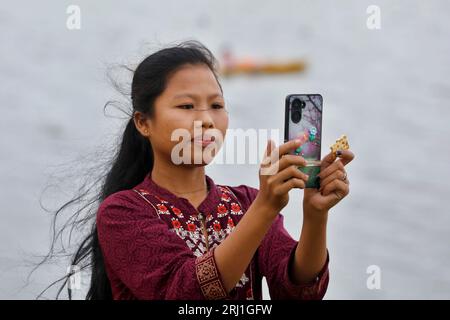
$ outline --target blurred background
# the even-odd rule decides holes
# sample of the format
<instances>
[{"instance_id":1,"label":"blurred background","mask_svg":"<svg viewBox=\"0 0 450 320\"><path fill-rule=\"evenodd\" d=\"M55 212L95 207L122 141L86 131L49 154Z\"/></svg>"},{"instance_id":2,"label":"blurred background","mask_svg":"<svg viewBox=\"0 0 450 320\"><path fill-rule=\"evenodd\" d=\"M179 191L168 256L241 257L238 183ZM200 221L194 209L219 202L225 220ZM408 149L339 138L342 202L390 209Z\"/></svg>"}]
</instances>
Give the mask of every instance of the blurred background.
<instances>
[{"instance_id":1,"label":"blurred background","mask_svg":"<svg viewBox=\"0 0 450 320\"><path fill-rule=\"evenodd\" d=\"M342 134L346 134L356 159L347 166L351 187L350 195L330 211L328 243L331 277L326 299L450 299L450 170L450 124L450 24L448 20L449 1L367 1L363 0L329 1L236 1L135 1L111 3L107 1L16 1L0 5L1 48L0 53L1 150L0 235L0 299L32 299L66 271L68 262L58 261L42 266L27 280L36 256L46 254L51 241L50 216L41 206L54 209L75 195L84 175L115 145L125 122L124 114L108 107L105 115L103 107L108 100L121 98L105 77L111 65L134 64L161 47L190 39L200 40L221 59L224 49L243 60L288 61L299 59L307 65L302 72L271 74L247 74L224 77L222 83L230 113L230 128L283 129L285 95L292 93L321 93L324 99L322 154ZM258 165L229 165L211 164L206 171L217 183L232 185L247 184L258 188ZM283 211L286 227L292 236L298 240L302 221L301 207L302 191L293 190L289 204ZM76 5L80 10L80 29L67 28L69 5ZM380 271L380 287L376 290L367 285L372 265ZM370 28L370 4L379 7L379 29ZM56 294L53 288L44 295L50 299ZM119 76L126 88L130 78ZM269 298L266 286L264 297Z\"/></svg>"}]
</instances>

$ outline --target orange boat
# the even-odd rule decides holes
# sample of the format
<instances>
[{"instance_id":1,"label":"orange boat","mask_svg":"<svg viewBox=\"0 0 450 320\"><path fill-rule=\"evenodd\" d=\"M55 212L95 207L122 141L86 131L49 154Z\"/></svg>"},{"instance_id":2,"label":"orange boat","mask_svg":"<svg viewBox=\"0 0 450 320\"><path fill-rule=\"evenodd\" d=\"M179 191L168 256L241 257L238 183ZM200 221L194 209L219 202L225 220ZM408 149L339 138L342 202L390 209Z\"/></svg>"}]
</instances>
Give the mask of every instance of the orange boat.
<instances>
[{"instance_id":1,"label":"orange boat","mask_svg":"<svg viewBox=\"0 0 450 320\"><path fill-rule=\"evenodd\" d=\"M304 71L306 67L306 62L303 60L295 60L283 62L270 61L266 62L256 62L249 59L237 61L224 60L221 70L221 74L225 76L230 76L242 74L276 74L295 73Z\"/></svg>"}]
</instances>

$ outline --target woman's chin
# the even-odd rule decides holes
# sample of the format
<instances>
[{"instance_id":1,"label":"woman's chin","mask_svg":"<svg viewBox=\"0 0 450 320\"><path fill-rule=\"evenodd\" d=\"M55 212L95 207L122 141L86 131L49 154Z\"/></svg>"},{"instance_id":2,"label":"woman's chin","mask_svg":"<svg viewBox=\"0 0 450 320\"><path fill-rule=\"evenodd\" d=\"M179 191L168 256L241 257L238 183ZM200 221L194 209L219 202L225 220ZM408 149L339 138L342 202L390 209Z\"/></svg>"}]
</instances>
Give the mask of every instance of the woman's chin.
<instances>
[{"instance_id":1,"label":"woman's chin","mask_svg":"<svg viewBox=\"0 0 450 320\"><path fill-rule=\"evenodd\" d=\"M200 159L191 159L191 162L193 166L204 166L210 164L214 159L215 155L211 155L206 153L203 153L203 157Z\"/></svg>"}]
</instances>

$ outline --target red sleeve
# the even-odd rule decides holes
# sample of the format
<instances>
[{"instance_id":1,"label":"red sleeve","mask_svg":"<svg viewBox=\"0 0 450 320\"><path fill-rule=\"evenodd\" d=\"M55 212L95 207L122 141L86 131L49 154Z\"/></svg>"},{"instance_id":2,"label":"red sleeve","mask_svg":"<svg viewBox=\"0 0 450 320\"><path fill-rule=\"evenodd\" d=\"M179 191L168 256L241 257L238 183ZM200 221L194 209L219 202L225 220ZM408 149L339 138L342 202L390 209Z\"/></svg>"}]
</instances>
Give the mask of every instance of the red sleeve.
<instances>
[{"instance_id":1,"label":"red sleeve","mask_svg":"<svg viewBox=\"0 0 450 320\"><path fill-rule=\"evenodd\" d=\"M312 283L299 285L293 282L290 276L290 267L294 260L295 252L298 242L291 237L283 226L284 215L279 214L272 225L261 244L258 250L258 262L262 275L266 277L271 298L275 300L282 299L315 300L322 299L327 289L329 278L328 266L329 260L328 251L326 262L316 279Z\"/></svg>"},{"instance_id":2,"label":"red sleeve","mask_svg":"<svg viewBox=\"0 0 450 320\"><path fill-rule=\"evenodd\" d=\"M163 221L159 219L156 212L137 195L131 189L113 194L103 201L99 208L97 216L97 228L99 241L105 262L111 270L138 299L219 299L227 296L223 283L215 262L213 250L201 257L196 257L183 240L173 233Z\"/></svg>"},{"instance_id":3,"label":"red sleeve","mask_svg":"<svg viewBox=\"0 0 450 320\"><path fill-rule=\"evenodd\" d=\"M329 272L328 268L329 260L328 250L327 253L327 260L317 277L312 283L299 285L293 282L290 276L290 267L294 260L295 252L298 242L293 239L284 227L283 222L284 218L281 212L275 219L271 227L264 238L258 250L258 263L262 276L266 276L270 295L273 300L284 299L309 300L315 300L322 299L326 292L329 280ZM256 197L258 190L249 186L248 191L251 202Z\"/></svg>"}]
</instances>

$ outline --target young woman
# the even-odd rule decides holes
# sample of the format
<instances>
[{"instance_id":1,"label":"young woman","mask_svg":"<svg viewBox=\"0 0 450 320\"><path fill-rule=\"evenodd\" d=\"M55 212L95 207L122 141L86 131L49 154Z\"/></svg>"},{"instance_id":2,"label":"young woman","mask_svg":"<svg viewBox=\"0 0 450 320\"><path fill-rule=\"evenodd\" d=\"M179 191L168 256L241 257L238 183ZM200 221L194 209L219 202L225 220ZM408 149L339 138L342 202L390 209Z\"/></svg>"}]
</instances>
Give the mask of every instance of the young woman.
<instances>
[{"instance_id":1,"label":"young woman","mask_svg":"<svg viewBox=\"0 0 450 320\"><path fill-rule=\"evenodd\" d=\"M306 163L302 157L287 154L300 145L298 141L290 141L277 147L273 141L268 141L265 158L259 173L259 190L243 184L236 186L219 185L205 174L205 167L210 161L203 158L200 163L193 161L195 150L205 151L209 145L220 142L207 133L213 130L224 137L228 126L228 116L221 87L216 73L215 60L210 51L199 43L191 41L153 53L140 63L134 72L131 91L133 112L126 126L119 151L106 178L99 198L100 202L91 234L81 245L73 260L74 264L89 256L91 260L92 278L87 299L262 299L261 286L262 276L266 277L271 299L322 299L328 286L328 253L325 245L328 211L350 192L344 166L355 157L349 150L338 152L339 160L331 153L322 159L319 190L305 189L303 208L303 225L299 242L295 240L285 230L280 212L288 203L288 192L294 188L304 189L307 176L297 169ZM180 128L192 136L185 150L193 151L191 160L175 164L173 152L179 142L172 139L172 133ZM262 169L274 169L270 175L262 173Z\"/></svg>"}]
</instances>

